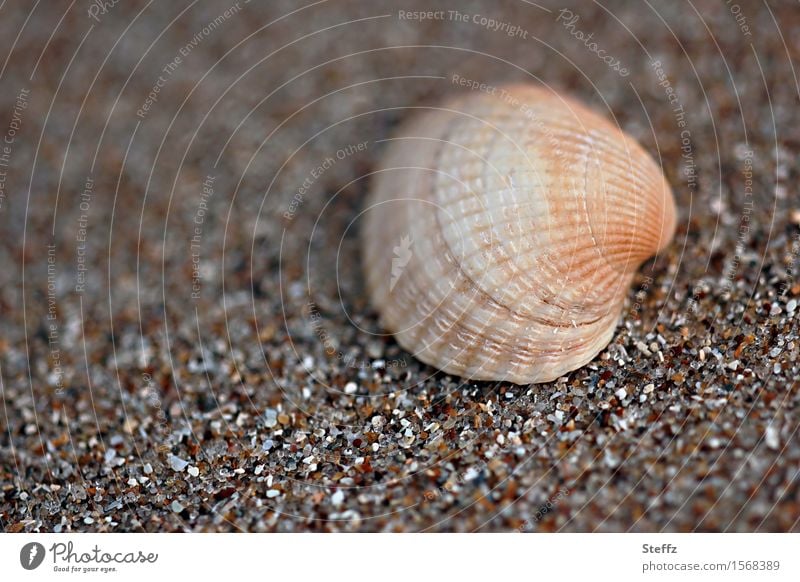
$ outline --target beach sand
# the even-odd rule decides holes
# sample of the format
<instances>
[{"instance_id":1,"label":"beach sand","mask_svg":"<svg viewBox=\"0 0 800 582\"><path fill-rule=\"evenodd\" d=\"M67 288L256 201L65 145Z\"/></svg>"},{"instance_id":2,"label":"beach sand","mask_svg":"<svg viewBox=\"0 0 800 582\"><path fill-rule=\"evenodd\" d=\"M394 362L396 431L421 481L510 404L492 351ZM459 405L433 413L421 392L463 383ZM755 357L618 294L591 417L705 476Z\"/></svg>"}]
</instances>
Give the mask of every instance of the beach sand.
<instances>
[{"instance_id":1,"label":"beach sand","mask_svg":"<svg viewBox=\"0 0 800 582\"><path fill-rule=\"evenodd\" d=\"M800 531L800 469L797 312L800 239L798 79L800 15L794 3L583 3L367 1L289 2L129 2L43 6L11 0L0 7L0 172L0 389L0 526L5 532L190 531L603 531ZM385 335L364 293L358 231L370 175L394 127L414 110L466 88L459 79L488 85L525 80L570 93L618 123L658 160L674 189L680 219L674 243L638 273L612 342L591 364L551 383L531 386L461 380L421 364Z\"/></svg>"}]
</instances>

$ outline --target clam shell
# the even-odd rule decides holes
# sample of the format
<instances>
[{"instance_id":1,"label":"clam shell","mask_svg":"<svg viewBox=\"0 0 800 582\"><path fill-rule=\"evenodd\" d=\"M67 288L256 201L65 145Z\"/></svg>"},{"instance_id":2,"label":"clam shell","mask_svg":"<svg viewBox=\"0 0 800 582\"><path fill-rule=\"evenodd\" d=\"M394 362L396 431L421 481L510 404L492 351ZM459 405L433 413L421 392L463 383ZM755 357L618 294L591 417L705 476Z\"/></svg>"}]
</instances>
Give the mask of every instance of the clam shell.
<instances>
[{"instance_id":1,"label":"clam shell","mask_svg":"<svg viewBox=\"0 0 800 582\"><path fill-rule=\"evenodd\" d=\"M503 380L521 384L551 381L589 362L610 342L637 267L669 243L676 227L673 194L658 165L636 142L608 120L570 98L530 85L500 86L493 94L470 93L416 113L389 142L381 166L373 177L370 198L363 214L362 244L368 294L386 329L395 335L399 344L419 359L451 374L478 380Z\"/></svg>"}]
</instances>

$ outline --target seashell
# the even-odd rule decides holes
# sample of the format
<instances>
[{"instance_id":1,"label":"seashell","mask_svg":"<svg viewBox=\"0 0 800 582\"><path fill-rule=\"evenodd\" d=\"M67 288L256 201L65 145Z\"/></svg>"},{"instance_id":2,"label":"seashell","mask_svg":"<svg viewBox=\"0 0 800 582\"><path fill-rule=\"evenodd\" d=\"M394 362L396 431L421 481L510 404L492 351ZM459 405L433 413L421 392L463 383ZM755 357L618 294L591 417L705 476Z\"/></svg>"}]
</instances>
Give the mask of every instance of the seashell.
<instances>
[{"instance_id":1,"label":"seashell","mask_svg":"<svg viewBox=\"0 0 800 582\"><path fill-rule=\"evenodd\" d=\"M368 294L386 329L394 334L399 344L422 361L454 375L477 380L502 380L523 384L551 381L590 362L611 340L633 277L640 264L670 243L676 224L673 194L658 165L637 142L605 118L571 99L535 86L518 84L499 87L493 92L457 96L438 108L422 108L390 141L381 165L374 175L361 233Z\"/></svg>"}]
</instances>

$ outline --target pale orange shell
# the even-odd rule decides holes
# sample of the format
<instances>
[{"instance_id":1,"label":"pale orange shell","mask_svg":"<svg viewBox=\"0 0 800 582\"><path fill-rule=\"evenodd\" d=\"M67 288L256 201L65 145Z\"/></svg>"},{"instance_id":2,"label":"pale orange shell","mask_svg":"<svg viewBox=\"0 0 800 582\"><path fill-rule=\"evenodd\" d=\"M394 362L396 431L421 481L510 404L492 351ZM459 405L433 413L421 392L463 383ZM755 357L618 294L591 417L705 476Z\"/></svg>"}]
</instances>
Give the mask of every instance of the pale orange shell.
<instances>
[{"instance_id":1,"label":"pale orange shell","mask_svg":"<svg viewBox=\"0 0 800 582\"><path fill-rule=\"evenodd\" d=\"M639 265L668 244L675 230L675 207L671 190L655 161L631 138L606 119L573 100L533 85L500 86L494 94L470 93L416 113L392 140L372 183L362 231L363 253L368 292L385 328L394 334L399 344L422 361L454 375L481 380L504 380L521 384L550 381L591 361L610 342L635 271Z\"/></svg>"}]
</instances>

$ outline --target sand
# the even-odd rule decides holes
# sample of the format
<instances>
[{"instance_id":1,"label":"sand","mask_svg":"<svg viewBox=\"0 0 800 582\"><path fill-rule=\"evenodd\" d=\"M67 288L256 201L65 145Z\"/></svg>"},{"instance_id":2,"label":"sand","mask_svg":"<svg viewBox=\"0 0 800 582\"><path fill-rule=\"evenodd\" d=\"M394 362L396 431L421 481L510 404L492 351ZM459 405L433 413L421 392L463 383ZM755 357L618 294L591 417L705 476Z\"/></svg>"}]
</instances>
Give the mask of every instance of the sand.
<instances>
[{"instance_id":1,"label":"sand","mask_svg":"<svg viewBox=\"0 0 800 582\"><path fill-rule=\"evenodd\" d=\"M797 304L800 239L798 91L797 68L800 16L792 3L661 3L441 2L331 1L318 3L128 2L49 7L11 0L0 7L0 223L0 389L0 527L6 531L642 531L800 531ZM569 92L615 120L658 159L675 190L680 220L674 244L640 269L612 343L591 364L552 383L532 386L464 381L421 364L384 335L364 293L357 224L372 171L394 126L417 107L469 86L528 80Z\"/></svg>"}]
</instances>

